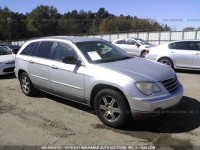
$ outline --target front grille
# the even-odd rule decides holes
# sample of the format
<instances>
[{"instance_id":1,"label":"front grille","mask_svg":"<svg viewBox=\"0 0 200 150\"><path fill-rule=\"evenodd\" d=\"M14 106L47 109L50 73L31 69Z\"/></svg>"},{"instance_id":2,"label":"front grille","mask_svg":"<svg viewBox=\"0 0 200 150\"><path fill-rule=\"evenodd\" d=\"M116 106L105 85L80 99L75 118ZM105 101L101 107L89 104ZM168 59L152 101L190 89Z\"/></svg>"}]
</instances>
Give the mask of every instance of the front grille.
<instances>
[{"instance_id":1,"label":"front grille","mask_svg":"<svg viewBox=\"0 0 200 150\"><path fill-rule=\"evenodd\" d=\"M173 93L177 91L179 84L178 80L176 76L176 75L173 77L162 81L162 83L168 91L169 93Z\"/></svg>"},{"instance_id":2,"label":"front grille","mask_svg":"<svg viewBox=\"0 0 200 150\"><path fill-rule=\"evenodd\" d=\"M12 68L7 68L2 71L4 72L13 72L14 71L14 67L10 67Z\"/></svg>"}]
</instances>

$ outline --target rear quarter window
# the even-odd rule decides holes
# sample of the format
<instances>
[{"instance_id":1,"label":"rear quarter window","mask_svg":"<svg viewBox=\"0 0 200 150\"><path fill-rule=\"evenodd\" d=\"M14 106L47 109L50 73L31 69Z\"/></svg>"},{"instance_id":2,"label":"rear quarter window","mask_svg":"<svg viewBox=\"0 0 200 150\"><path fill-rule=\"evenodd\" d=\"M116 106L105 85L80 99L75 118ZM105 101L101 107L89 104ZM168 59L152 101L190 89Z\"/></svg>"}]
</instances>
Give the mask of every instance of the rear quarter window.
<instances>
[{"instance_id":1,"label":"rear quarter window","mask_svg":"<svg viewBox=\"0 0 200 150\"><path fill-rule=\"evenodd\" d=\"M24 50L19 54L23 55L31 55L32 52L36 44L36 42L32 43L26 46Z\"/></svg>"},{"instance_id":2,"label":"rear quarter window","mask_svg":"<svg viewBox=\"0 0 200 150\"><path fill-rule=\"evenodd\" d=\"M36 51L33 51L35 52L31 55L38 57L45 58L49 58L52 47L54 43L55 42L48 41L44 41L46 42L41 42L38 47Z\"/></svg>"}]
</instances>

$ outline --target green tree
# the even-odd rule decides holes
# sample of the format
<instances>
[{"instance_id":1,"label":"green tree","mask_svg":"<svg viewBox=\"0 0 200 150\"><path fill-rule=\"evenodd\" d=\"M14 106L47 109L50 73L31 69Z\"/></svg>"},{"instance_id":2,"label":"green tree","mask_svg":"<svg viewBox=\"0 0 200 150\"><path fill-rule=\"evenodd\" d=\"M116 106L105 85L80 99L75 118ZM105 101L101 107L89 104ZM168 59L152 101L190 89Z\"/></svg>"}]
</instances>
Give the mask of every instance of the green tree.
<instances>
[{"instance_id":1,"label":"green tree","mask_svg":"<svg viewBox=\"0 0 200 150\"><path fill-rule=\"evenodd\" d=\"M182 30L185 31L194 31L196 29L193 27L186 27Z\"/></svg>"},{"instance_id":2,"label":"green tree","mask_svg":"<svg viewBox=\"0 0 200 150\"><path fill-rule=\"evenodd\" d=\"M30 13L28 14L27 19L27 27L28 31L30 31L39 36L56 35L58 27L58 21L59 15L57 11L57 9L52 6L51 7L42 5L41 5L36 8Z\"/></svg>"}]
</instances>

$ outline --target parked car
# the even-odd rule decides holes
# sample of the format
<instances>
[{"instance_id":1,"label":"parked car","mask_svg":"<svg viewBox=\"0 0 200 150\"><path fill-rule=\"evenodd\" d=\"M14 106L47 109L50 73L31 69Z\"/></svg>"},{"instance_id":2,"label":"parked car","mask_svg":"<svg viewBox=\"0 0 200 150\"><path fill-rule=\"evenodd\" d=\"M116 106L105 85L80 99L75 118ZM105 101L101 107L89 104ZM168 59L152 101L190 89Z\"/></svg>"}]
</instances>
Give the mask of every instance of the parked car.
<instances>
[{"instance_id":1,"label":"parked car","mask_svg":"<svg viewBox=\"0 0 200 150\"><path fill-rule=\"evenodd\" d=\"M188 40L190 41L178 41L172 42L155 47L150 49L148 54L147 54L145 58L148 59L165 64L171 67L171 68L180 69L188 69L199 70L200 68L200 41Z\"/></svg>"},{"instance_id":2,"label":"parked car","mask_svg":"<svg viewBox=\"0 0 200 150\"><path fill-rule=\"evenodd\" d=\"M0 46L0 75L8 74L10 73L14 73L15 61L15 55L11 52Z\"/></svg>"},{"instance_id":3,"label":"parked car","mask_svg":"<svg viewBox=\"0 0 200 150\"><path fill-rule=\"evenodd\" d=\"M17 54L17 53L21 47L18 45L7 45L3 46L3 47L12 52L15 54Z\"/></svg>"},{"instance_id":4,"label":"parked car","mask_svg":"<svg viewBox=\"0 0 200 150\"><path fill-rule=\"evenodd\" d=\"M61 36L57 37L51 37L43 38L27 41L18 52L16 56L16 64L15 73L20 82L21 88L24 94L28 96L32 96L37 93L37 89L51 94L87 105L94 109L100 120L105 124L112 127L118 127L122 126L129 121L129 116L131 113L134 119L138 119L150 117L152 113L158 110L166 109L174 106L180 102L183 92L183 87L179 82L174 71L168 66L157 63L136 57L131 57L125 52L119 48L108 42L103 40L80 37L72 37Z\"/></svg>"},{"instance_id":5,"label":"parked car","mask_svg":"<svg viewBox=\"0 0 200 150\"><path fill-rule=\"evenodd\" d=\"M138 38L128 38L124 39L118 39L113 41L112 43L125 51L129 54L137 56L144 58L146 54L146 51L149 50L150 46L151 47L157 46L155 45L150 43L142 39Z\"/></svg>"}]
</instances>

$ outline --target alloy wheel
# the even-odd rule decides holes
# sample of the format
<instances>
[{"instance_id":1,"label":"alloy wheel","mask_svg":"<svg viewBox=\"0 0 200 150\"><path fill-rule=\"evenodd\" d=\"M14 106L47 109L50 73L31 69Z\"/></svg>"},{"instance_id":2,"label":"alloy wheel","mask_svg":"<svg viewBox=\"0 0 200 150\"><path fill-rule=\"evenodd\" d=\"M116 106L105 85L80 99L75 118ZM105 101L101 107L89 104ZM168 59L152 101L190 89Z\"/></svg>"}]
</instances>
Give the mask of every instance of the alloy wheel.
<instances>
[{"instance_id":1,"label":"alloy wheel","mask_svg":"<svg viewBox=\"0 0 200 150\"><path fill-rule=\"evenodd\" d=\"M116 100L113 97L109 96L105 96L101 98L99 108L100 112L104 119L110 122L114 122L118 121L121 115L121 112L120 107Z\"/></svg>"},{"instance_id":2,"label":"alloy wheel","mask_svg":"<svg viewBox=\"0 0 200 150\"><path fill-rule=\"evenodd\" d=\"M21 82L22 89L25 93L29 93L30 91L30 84L28 78L25 76L23 76Z\"/></svg>"}]
</instances>

